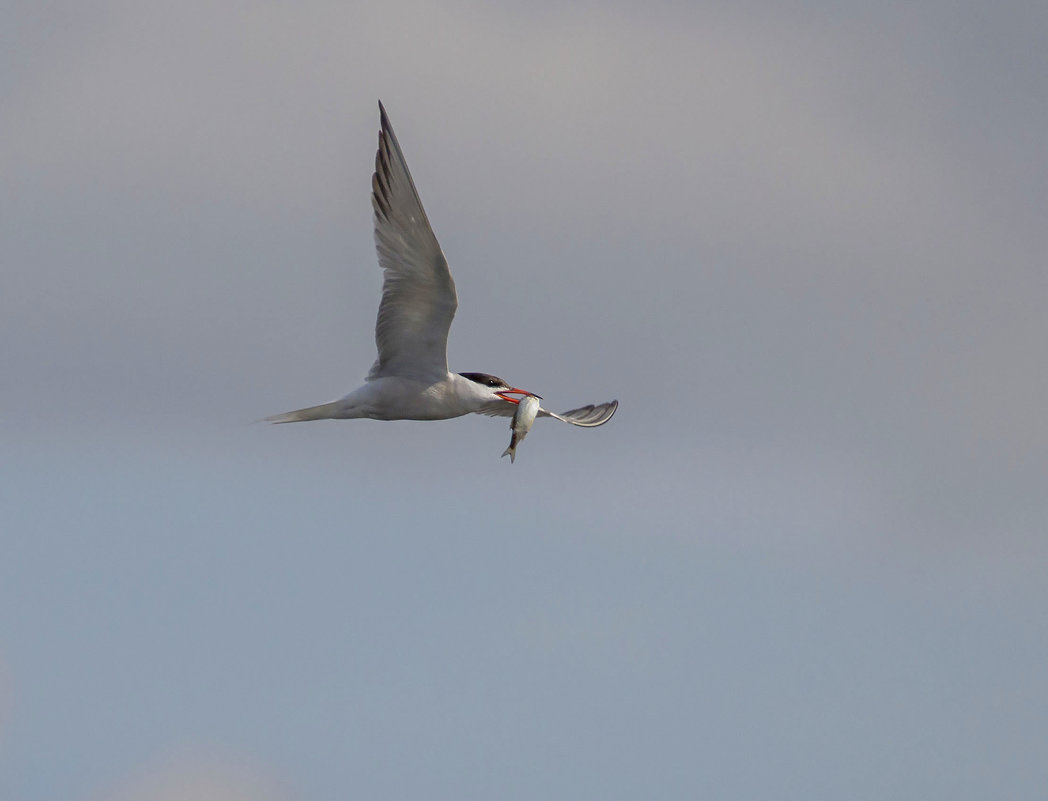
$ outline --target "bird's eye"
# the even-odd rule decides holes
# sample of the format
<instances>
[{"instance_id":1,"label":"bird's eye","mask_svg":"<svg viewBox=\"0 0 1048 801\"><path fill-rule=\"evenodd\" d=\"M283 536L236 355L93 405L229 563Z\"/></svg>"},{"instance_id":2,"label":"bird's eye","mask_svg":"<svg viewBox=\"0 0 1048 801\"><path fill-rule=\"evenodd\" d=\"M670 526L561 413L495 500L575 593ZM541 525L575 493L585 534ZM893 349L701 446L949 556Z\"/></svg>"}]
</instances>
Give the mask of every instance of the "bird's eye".
<instances>
[{"instance_id":1,"label":"bird's eye","mask_svg":"<svg viewBox=\"0 0 1048 801\"><path fill-rule=\"evenodd\" d=\"M488 380L488 385L492 387L498 386L499 382L493 379Z\"/></svg>"}]
</instances>

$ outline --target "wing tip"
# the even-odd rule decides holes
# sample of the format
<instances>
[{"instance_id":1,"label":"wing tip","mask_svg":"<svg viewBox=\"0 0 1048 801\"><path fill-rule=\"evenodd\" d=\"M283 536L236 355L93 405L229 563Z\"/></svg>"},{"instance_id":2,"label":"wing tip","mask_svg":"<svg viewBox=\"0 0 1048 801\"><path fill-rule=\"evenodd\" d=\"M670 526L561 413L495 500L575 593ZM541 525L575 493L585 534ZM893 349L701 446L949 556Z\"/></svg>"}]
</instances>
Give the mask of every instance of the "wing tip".
<instances>
[{"instance_id":1,"label":"wing tip","mask_svg":"<svg viewBox=\"0 0 1048 801\"><path fill-rule=\"evenodd\" d=\"M607 423L614 415L618 408L619 402L614 400L599 404L590 404L570 410L560 414L549 415L574 425L584 427L596 427Z\"/></svg>"},{"instance_id":2,"label":"wing tip","mask_svg":"<svg viewBox=\"0 0 1048 801\"><path fill-rule=\"evenodd\" d=\"M611 401L597 407L601 414L600 422L594 423L594 426L601 425L608 422L614 415L618 409L619 403L617 399Z\"/></svg>"}]
</instances>

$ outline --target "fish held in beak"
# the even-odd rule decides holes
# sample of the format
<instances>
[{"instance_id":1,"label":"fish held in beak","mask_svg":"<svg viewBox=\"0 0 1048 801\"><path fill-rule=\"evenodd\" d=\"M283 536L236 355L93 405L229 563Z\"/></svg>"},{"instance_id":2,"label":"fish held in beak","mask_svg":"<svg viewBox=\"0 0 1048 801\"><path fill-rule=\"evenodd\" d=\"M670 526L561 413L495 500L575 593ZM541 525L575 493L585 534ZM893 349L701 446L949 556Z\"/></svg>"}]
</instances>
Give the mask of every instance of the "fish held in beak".
<instances>
[{"instance_id":1,"label":"fish held in beak","mask_svg":"<svg viewBox=\"0 0 1048 801\"><path fill-rule=\"evenodd\" d=\"M517 446L525 437L535 420L540 406L538 397L528 392L527 395L519 400L517 408L511 423L511 442L501 456L511 455L511 463L515 463L515 455Z\"/></svg>"}]
</instances>

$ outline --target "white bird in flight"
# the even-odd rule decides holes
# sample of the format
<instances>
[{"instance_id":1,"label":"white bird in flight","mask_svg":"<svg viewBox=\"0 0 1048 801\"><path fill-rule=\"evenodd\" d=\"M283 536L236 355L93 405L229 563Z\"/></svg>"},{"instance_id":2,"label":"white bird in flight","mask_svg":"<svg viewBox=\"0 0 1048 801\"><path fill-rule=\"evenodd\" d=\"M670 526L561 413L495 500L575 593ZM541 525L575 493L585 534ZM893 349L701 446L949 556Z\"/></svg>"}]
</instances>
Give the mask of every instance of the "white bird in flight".
<instances>
[{"instance_id":1,"label":"white bird in flight","mask_svg":"<svg viewBox=\"0 0 1048 801\"><path fill-rule=\"evenodd\" d=\"M338 400L269 417L268 422L283 423L325 419L428 420L448 419L471 413L512 417L522 396L540 397L489 374L476 372L454 373L448 371L446 350L448 334L458 304L455 286L449 267L430 225L384 107L379 103L381 126L371 198L375 215L375 241L384 280L375 333L378 354L364 385ZM538 415L585 427L596 427L609 421L619 405L615 400L603 404L588 405L559 414L540 408Z\"/></svg>"}]
</instances>

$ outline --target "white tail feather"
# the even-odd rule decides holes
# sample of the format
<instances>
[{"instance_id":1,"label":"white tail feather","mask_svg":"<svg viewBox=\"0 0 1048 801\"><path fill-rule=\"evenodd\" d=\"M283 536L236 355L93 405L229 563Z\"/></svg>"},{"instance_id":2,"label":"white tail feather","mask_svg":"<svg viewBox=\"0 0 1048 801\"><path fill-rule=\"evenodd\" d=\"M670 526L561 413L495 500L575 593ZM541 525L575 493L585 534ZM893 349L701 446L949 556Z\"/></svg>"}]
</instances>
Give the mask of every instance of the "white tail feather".
<instances>
[{"instance_id":1,"label":"white tail feather","mask_svg":"<svg viewBox=\"0 0 1048 801\"><path fill-rule=\"evenodd\" d=\"M339 400L324 404L305 408L271 416L264 419L268 422L275 423L284 423L328 419L334 418L339 406Z\"/></svg>"}]
</instances>

